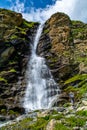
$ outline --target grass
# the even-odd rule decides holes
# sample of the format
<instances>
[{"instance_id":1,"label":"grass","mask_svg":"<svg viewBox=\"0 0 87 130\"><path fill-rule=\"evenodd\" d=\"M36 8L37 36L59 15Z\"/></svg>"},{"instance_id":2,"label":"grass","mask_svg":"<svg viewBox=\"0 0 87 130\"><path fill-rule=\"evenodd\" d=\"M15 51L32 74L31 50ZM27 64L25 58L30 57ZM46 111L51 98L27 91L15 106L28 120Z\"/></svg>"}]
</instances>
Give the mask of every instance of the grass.
<instances>
[{"instance_id":1,"label":"grass","mask_svg":"<svg viewBox=\"0 0 87 130\"><path fill-rule=\"evenodd\" d=\"M51 115L50 117L50 121L51 119L60 120L62 118L63 118L64 115L61 113L59 113L55 115Z\"/></svg>"},{"instance_id":2,"label":"grass","mask_svg":"<svg viewBox=\"0 0 87 130\"><path fill-rule=\"evenodd\" d=\"M87 79L87 74L83 74L79 75L80 74L76 75L73 77L72 77L65 81L64 85L65 83L65 85L76 81L82 81Z\"/></svg>"},{"instance_id":3,"label":"grass","mask_svg":"<svg viewBox=\"0 0 87 130\"><path fill-rule=\"evenodd\" d=\"M33 124L31 124L29 128L31 129L29 130L45 130L47 124L49 120L42 118L38 118L36 122Z\"/></svg>"},{"instance_id":4,"label":"grass","mask_svg":"<svg viewBox=\"0 0 87 130\"><path fill-rule=\"evenodd\" d=\"M6 115L7 111L6 109L1 109L0 112L1 114Z\"/></svg>"},{"instance_id":5,"label":"grass","mask_svg":"<svg viewBox=\"0 0 87 130\"><path fill-rule=\"evenodd\" d=\"M9 126L2 127L2 129L0 129L1 130L46 130L47 124L53 119L55 119L56 123L53 130L72 130L74 126L75 127L83 127L85 125L87 118L87 111L78 111L74 116L66 117L66 114L65 117L62 113L58 113L58 111L56 115L54 115L54 113L49 115L49 113L47 116L43 117L30 118L28 117L20 121L15 123L16 124L7 125ZM61 121L61 123L58 122Z\"/></svg>"},{"instance_id":6,"label":"grass","mask_svg":"<svg viewBox=\"0 0 87 130\"><path fill-rule=\"evenodd\" d=\"M10 38L11 40L18 39L18 36L14 34L14 36L13 34Z\"/></svg>"},{"instance_id":7,"label":"grass","mask_svg":"<svg viewBox=\"0 0 87 130\"><path fill-rule=\"evenodd\" d=\"M50 30L46 29L44 30L44 34L48 33L49 31Z\"/></svg>"},{"instance_id":8,"label":"grass","mask_svg":"<svg viewBox=\"0 0 87 130\"><path fill-rule=\"evenodd\" d=\"M59 120L63 117L62 114L61 114L54 110L52 113L47 115L48 116L42 117L37 117L35 120L35 122L33 118L26 118L14 124L3 127L2 126L2 130L11 130L9 129L16 130L46 130L46 127L48 123L51 119L54 119ZM13 111L10 112L13 114ZM55 114L57 115L54 115Z\"/></svg>"},{"instance_id":9,"label":"grass","mask_svg":"<svg viewBox=\"0 0 87 130\"><path fill-rule=\"evenodd\" d=\"M8 71L14 73L17 71L15 69L11 69L11 70Z\"/></svg>"},{"instance_id":10,"label":"grass","mask_svg":"<svg viewBox=\"0 0 87 130\"><path fill-rule=\"evenodd\" d=\"M83 116L84 118L84 115L87 119L87 110L81 111L83 110L79 111L78 112L77 110L76 115Z\"/></svg>"},{"instance_id":11,"label":"grass","mask_svg":"<svg viewBox=\"0 0 87 130\"><path fill-rule=\"evenodd\" d=\"M34 22L27 22L25 19L23 22L23 26L24 24L25 26L30 28L34 27Z\"/></svg>"},{"instance_id":12,"label":"grass","mask_svg":"<svg viewBox=\"0 0 87 130\"><path fill-rule=\"evenodd\" d=\"M18 61L13 61L15 60L11 61L10 59L9 64L10 65L18 63L16 62Z\"/></svg>"},{"instance_id":13,"label":"grass","mask_svg":"<svg viewBox=\"0 0 87 130\"><path fill-rule=\"evenodd\" d=\"M56 123L54 130L71 130L64 125L65 124L60 123Z\"/></svg>"},{"instance_id":14,"label":"grass","mask_svg":"<svg viewBox=\"0 0 87 130\"><path fill-rule=\"evenodd\" d=\"M2 127L1 129L0 127L0 130L28 130L29 126L29 124L32 120L32 118L26 118L16 123Z\"/></svg>"},{"instance_id":15,"label":"grass","mask_svg":"<svg viewBox=\"0 0 87 130\"><path fill-rule=\"evenodd\" d=\"M22 27L15 26L15 28L19 31L21 32L19 33L26 35L26 29L24 28L20 28Z\"/></svg>"},{"instance_id":16,"label":"grass","mask_svg":"<svg viewBox=\"0 0 87 130\"><path fill-rule=\"evenodd\" d=\"M65 89L63 90L69 94L71 92L73 92L75 95L75 101L77 101L81 100L82 97L84 97L84 95L87 91L87 83L85 83L82 87L78 88L72 87L74 86L69 86Z\"/></svg>"},{"instance_id":17,"label":"grass","mask_svg":"<svg viewBox=\"0 0 87 130\"><path fill-rule=\"evenodd\" d=\"M75 39L76 38L79 39L77 38L84 40L82 39L86 39L86 35L85 35L87 32L87 24L82 23L84 22L78 21L72 21L72 33Z\"/></svg>"},{"instance_id":18,"label":"grass","mask_svg":"<svg viewBox=\"0 0 87 130\"><path fill-rule=\"evenodd\" d=\"M0 77L0 81L6 83L7 85L7 80L4 78Z\"/></svg>"},{"instance_id":19,"label":"grass","mask_svg":"<svg viewBox=\"0 0 87 130\"><path fill-rule=\"evenodd\" d=\"M85 125L86 121L86 119L84 118L80 118L73 116L70 117L65 119L66 120L66 124L70 127L74 127L78 126L81 127Z\"/></svg>"},{"instance_id":20,"label":"grass","mask_svg":"<svg viewBox=\"0 0 87 130\"><path fill-rule=\"evenodd\" d=\"M64 84L65 84L65 88L64 90L68 95L71 91L74 92L75 96L75 101L77 101L81 99L84 95L86 92L87 94L87 74L79 74L81 75L76 75L72 77L67 80L66 80Z\"/></svg>"}]
</instances>

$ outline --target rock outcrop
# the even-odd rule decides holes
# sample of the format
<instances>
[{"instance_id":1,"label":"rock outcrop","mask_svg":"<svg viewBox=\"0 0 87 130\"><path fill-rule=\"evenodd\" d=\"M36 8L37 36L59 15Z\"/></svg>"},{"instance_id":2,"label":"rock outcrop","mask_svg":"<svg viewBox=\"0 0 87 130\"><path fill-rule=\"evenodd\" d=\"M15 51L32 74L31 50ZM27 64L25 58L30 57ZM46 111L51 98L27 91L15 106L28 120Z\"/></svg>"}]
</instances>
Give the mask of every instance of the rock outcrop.
<instances>
[{"instance_id":1,"label":"rock outcrop","mask_svg":"<svg viewBox=\"0 0 87 130\"><path fill-rule=\"evenodd\" d=\"M28 22L21 17L23 16L19 13L14 12L9 10L1 9L0 10L0 114L6 113L8 115L12 115L13 112L15 116L16 115L24 112L24 109L22 107L22 102L26 85L25 79L24 75L25 76L26 69L29 58L29 56L31 52L31 47L30 47L33 41L33 38L36 32L37 26L38 28L38 23L30 22Z\"/></svg>"},{"instance_id":2,"label":"rock outcrop","mask_svg":"<svg viewBox=\"0 0 87 130\"><path fill-rule=\"evenodd\" d=\"M72 72L72 70L73 70L71 66L72 66L72 64L73 56L72 58L73 52L73 41L71 31L70 25L71 27L71 22L70 18L66 15L62 13L57 13L55 14L47 21L46 22L44 26L43 33L41 37L40 42L38 45L38 51L37 51L40 55L45 57L47 61L47 63L54 77L57 82L62 79L66 79Z\"/></svg>"},{"instance_id":3,"label":"rock outcrop","mask_svg":"<svg viewBox=\"0 0 87 130\"><path fill-rule=\"evenodd\" d=\"M68 130L87 130L87 110L81 111L83 110L77 111L76 111L71 107L70 107L63 109L63 111L62 112L57 109L61 109L62 108L57 108L46 110L42 110L30 112L30 113L24 116L21 116L23 117L18 119L20 120L15 120L11 122L7 122L9 123L1 128L1 129L5 130L7 129L11 130L10 129L14 130L16 129L21 130L25 129L34 130L38 129L36 130L65 130L63 129ZM38 115L39 113L39 117Z\"/></svg>"},{"instance_id":4,"label":"rock outcrop","mask_svg":"<svg viewBox=\"0 0 87 130\"><path fill-rule=\"evenodd\" d=\"M64 104L65 102L69 101L69 92L72 91L75 95L75 101L79 101L79 99L85 95L87 88L86 90L87 66L87 59L86 61L87 53L87 24L84 23L80 21L71 21L69 17L66 14L62 13L57 13L53 15L52 14L51 18L46 21L44 25L43 32L40 39L37 50L37 53L41 56L45 57L47 65L49 66L50 70L53 75L56 82L61 85L60 86L62 91L62 94L60 95L60 99L59 101Z\"/></svg>"}]
</instances>

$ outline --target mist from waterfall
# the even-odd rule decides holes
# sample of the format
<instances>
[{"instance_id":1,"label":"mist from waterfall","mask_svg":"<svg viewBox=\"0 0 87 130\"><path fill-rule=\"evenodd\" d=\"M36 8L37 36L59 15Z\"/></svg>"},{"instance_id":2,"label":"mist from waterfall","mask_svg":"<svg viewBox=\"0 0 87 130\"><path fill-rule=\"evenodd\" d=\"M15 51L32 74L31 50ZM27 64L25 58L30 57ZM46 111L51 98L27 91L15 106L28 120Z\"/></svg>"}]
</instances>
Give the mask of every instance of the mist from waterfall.
<instances>
[{"instance_id":1,"label":"mist from waterfall","mask_svg":"<svg viewBox=\"0 0 87 130\"><path fill-rule=\"evenodd\" d=\"M31 110L42 109L49 108L51 103L56 96L58 96L58 95L60 91L58 86L56 82L54 81L53 76L52 76L50 71L47 66L44 58L43 57L39 57L36 53L37 44L38 44L43 28L43 25L39 25L39 27L36 34L34 41L34 42L31 49L32 49L32 53L28 64L28 68L26 74L27 80L27 84L24 100L24 104L23 104L26 111L27 112L29 112Z\"/></svg>"}]
</instances>

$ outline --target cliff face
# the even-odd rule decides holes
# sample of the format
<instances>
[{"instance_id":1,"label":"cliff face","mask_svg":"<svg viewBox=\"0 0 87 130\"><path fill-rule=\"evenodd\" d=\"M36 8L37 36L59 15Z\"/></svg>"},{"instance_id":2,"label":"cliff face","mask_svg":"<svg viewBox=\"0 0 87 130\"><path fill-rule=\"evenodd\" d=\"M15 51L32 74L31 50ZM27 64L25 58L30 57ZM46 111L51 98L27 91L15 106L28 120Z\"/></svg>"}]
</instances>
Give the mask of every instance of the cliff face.
<instances>
[{"instance_id":1,"label":"cliff face","mask_svg":"<svg viewBox=\"0 0 87 130\"><path fill-rule=\"evenodd\" d=\"M79 21L71 21L69 17L66 15L62 13L56 13L47 21L46 22L43 29L43 32L38 45L37 52L40 55L45 57L48 65L57 83L59 83L62 90L62 94L60 95L61 101L63 104L68 101L68 96L70 91L74 92L75 96L75 101L79 101L79 99L83 97L86 98L85 96L87 93L86 94L87 87L86 89L87 82L86 84L87 72L87 62L86 58L87 54L87 24L83 23Z\"/></svg>"},{"instance_id":2,"label":"cliff face","mask_svg":"<svg viewBox=\"0 0 87 130\"><path fill-rule=\"evenodd\" d=\"M38 28L38 23L31 22L27 22L27 21L23 19L21 14L13 12L8 10L2 9L0 9L0 114L6 113L11 114L11 113L9 112L14 111L14 113L23 113L24 111L22 107L22 102L24 95L26 85L25 78L26 67L29 59L29 56L31 52L31 47L30 47L33 41L33 38L36 32L37 26Z\"/></svg>"},{"instance_id":3,"label":"cliff face","mask_svg":"<svg viewBox=\"0 0 87 130\"><path fill-rule=\"evenodd\" d=\"M38 54L42 55L47 59L47 63L51 70L52 74L53 74L56 81L60 80L61 79L66 79L66 76L69 76L72 71L71 64L72 66L72 56L73 52L72 50L73 46L73 42L71 32L71 27L70 29L71 23L71 22L68 16L62 13L58 13L56 14L55 14L46 22L44 27L42 36L39 44L38 45Z\"/></svg>"}]
</instances>

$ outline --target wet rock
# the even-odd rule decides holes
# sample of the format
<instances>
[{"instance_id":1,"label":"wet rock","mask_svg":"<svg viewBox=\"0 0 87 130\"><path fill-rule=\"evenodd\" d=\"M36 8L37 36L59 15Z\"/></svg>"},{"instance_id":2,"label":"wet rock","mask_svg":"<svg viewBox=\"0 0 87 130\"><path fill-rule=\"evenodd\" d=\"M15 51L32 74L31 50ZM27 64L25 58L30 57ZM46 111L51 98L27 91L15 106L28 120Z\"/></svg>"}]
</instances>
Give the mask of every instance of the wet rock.
<instances>
[{"instance_id":1,"label":"wet rock","mask_svg":"<svg viewBox=\"0 0 87 130\"><path fill-rule=\"evenodd\" d=\"M0 121L6 121L6 117L4 116L0 116Z\"/></svg>"},{"instance_id":2,"label":"wet rock","mask_svg":"<svg viewBox=\"0 0 87 130\"><path fill-rule=\"evenodd\" d=\"M6 107L6 113L10 114L7 110L10 110L18 112L20 116L20 114L24 113L24 108L23 110L22 104L24 93L26 85L25 76L27 64L28 63L31 52L31 45L33 42L33 38L36 32L37 28L39 24L37 23L32 22L28 22L21 17L23 16L19 13L16 13L16 12L4 9L0 9L0 110L5 109L4 107L3 109L3 105L4 103ZM14 115L10 115L12 116L13 119L14 117ZM19 78L22 77L21 79ZM3 99L3 103L2 101Z\"/></svg>"}]
</instances>

